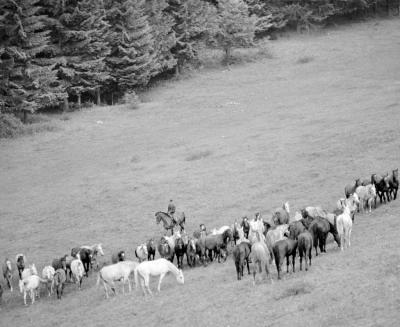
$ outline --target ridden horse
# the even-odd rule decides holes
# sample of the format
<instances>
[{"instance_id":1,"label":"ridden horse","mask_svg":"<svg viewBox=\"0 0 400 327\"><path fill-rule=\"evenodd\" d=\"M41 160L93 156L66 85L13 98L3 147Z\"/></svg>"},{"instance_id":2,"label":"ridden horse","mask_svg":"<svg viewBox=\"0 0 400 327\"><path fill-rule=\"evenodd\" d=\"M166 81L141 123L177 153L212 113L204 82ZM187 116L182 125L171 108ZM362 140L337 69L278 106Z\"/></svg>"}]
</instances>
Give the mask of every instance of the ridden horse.
<instances>
[{"instance_id":1,"label":"ridden horse","mask_svg":"<svg viewBox=\"0 0 400 327\"><path fill-rule=\"evenodd\" d=\"M289 204L290 203L286 202L280 208L276 208L273 213L272 218L274 225L277 225L288 224L290 219L290 211Z\"/></svg>"},{"instance_id":2,"label":"ridden horse","mask_svg":"<svg viewBox=\"0 0 400 327\"><path fill-rule=\"evenodd\" d=\"M13 291L13 287L12 283L13 279L13 272L11 260L10 260L7 258L6 258L2 266L3 277L7 283L7 285L11 291L12 293Z\"/></svg>"},{"instance_id":3,"label":"ridden horse","mask_svg":"<svg viewBox=\"0 0 400 327\"><path fill-rule=\"evenodd\" d=\"M292 262L293 274L295 271L295 261L297 246L297 240L288 239L284 239L276 242L273 247L273 251L276 265L278 274L278 279L281 279L280 275L281 271L281 267L283 263L284 258L286 257L287 269L287 273L289 273L289 257L292 256Z\"/></svg>"},{"instance_id":4,"label":"ridden horse","mask_svg":"<svg viewBox=\"0 0 400 327\"><path fill-rule=\"evenodd\" d=\"M237 274L237 279L240 280L243 276L244 265L246 262L247 266L248 274L250 274L249 261L249 257L251 252L251 248L250 243L245 242L241 242L241 243L235 246L233 250L233 256Z\"/></svg>"},{"instance_id":5,"label":"ridden horse","mask_svg":"<svg viewBox=\"0 0 400 327\"><path fill-rule=\"evenodd\" d=\"M22 272L25 268L25 266L26 258L24 254L17 254L16 257L16 264L18 271L20 280L22 278L21 276Z\"/></svg>"},{"instance_id":6,"label":"ridden horse","mask_svg":"<svg viewBox=\"0 0 400 327\"><path fill-rule=\"evenodd\" d=\"M271 263L271 257L268 248L265 243L261 239L260 235L257 232L257 242L254 243L251 247L250 259L252 264L253 280L253 286L255 286L256 272L258 269L261 274L263 267L265 271L268 278L269 274L269 266ZM272 283L272 278L271 281Z\"/></svg>"},{"instance_id":7,"label":"ridden horse","mask_svg":"<svg viewBox=\"0 0 400 327\"><path fill-rule=\"evenodd\" d=\"M384 202L385 203L390 201L390 197L389 192L390 194L390 188L388 174L387 174L383 176L375 174L374 173L371 177L371 183L375 185L376 189L376 191L380 199L380 203Z\"/></svg>"},{"instance_id":8,"label":"ridden horse","mask_svg":"<svg viewBox=\"0 0 400 327\"><path fill-rule=\"evenodd\" d=\"M142 289L144 295L146 295L146 289L151 296L152 294L149 285L150 276L160 276L157 289L160 293L160 289L163 278L170 272L175 275L177 282L184 285L184 278L182 270L178 269L174 264L163 258L155 260L151 261L145 261L139 264L135 270L135 280L136 286L140 282Z\"/></svg>"},{"instance_id":9,"label":"ridden horse","mask_svg":"<svg viewBox=\"0 0 400 327\"><path fill-rule=\"evenodd\" d=\"M389 192L390 196L393 196L394 201L397 197L397 194L399 186L398 172L398 168L394 170L393 169L392 174L389 175L387 179L389 183Z\"/></svg>"},{"instance_id":10,"label":"ridden horse","mask_svg":"<svg viewBox=\"0 0 400 327\"><path fill-rule=\"evenodd\" d=\"M56 270L54 276L54 285L56 289L57 297L60 301L61 299L66 281L66 274L64 269L60 268Z\"/></svg>"},{"instance_id":11,"label":"ridden horse","mask_svg":"<svg viewBox=\"0 0 400 327\"><path fill-rule=\"evenodd\" d=\"M156 250L156 246L154 240L152 238L148 240L146 244L147 247L148 257L147 259L150 260L154 260Z\"/></svg>"},{"instance_id":12,"label":"ridden horse","mask_svg":"<svg viewBox=\"0 0 400 327\"><path fill-rule=\"evenodd\" d=\"M307 271L310 264L311 267L312 252L313 244L313 240L312 236L309 232L309 231L305 230L305 231L298 235L297 239L298 243L298 249L300 260L300 270L302 270L302 264L303 256L305 259L305 270ZM309 259L309 261L309 265L307 260L307 255Z\"/></svg>"},{"instance_id":13,"label":"ridden horse","mask_svg":"<svg viewBox=\"0 0 400 327\"><path fill-rule=\"evenodd\" d=\"M179 225L182 232L184 230L185 220L185 216L184 212L182 212L180 217L176 219L174 219L167 213L159 211L155 215L157 224L160 224L161 220L163 222L163 226L166 231L171 230L171 235L175 234L174 233L174 226Z\"/></svg>"},{"instance_id":14,"label":"ridden horse","mask_svg":"<svg viewBox=\"0 0 400 327\"><path fill-rule=\"evenodd\" d=\"M357 187L361 185L361 181L358 177L358 179L356 179L354 184L350 184L346 185L344 190L345 196L345 198L347 198L354 193L355 193Z\"/></svg>"},{"instance_id":15,"label":"ridden horse","mask_svg":"<svg viewBox=\"0 0 400 327\"><path fill-rule=\"evenodd\" d=\"M121 251L116 252L118 253L113 253L111 257L111 262L114 264L121 261L125 261L125 251L121 250Z\"/></svg>"},{"instance_id":16,"label":"ridden horse","mask_svg":"<svg viewBox=\"0 0 400 327\"><path fill-rule=\"evenodd\" d=\"M129 292L131 292L131 285L129 277L135 271L139 264L134 261L126 260L128 261L123 261L110 265L104 267L99 271L96 285L99 286L101 280L103 283L106 298L109 298L107 287L108 284L115 295L116 295L115 286L115 281L122 281L122 285L123 295L125 292L124 286L127 281L128 283Z\"/></svg>"}]
</instances>

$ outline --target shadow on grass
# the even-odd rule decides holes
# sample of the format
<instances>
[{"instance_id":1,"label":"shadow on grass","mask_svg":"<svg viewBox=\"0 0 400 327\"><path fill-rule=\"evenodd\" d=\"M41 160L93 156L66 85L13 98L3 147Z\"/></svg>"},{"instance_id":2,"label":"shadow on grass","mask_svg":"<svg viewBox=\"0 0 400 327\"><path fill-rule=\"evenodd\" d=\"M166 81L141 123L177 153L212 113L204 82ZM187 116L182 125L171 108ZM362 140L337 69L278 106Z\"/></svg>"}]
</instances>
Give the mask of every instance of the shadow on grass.
<instances>
[{"instance_id":1,"label":"shadow on grass","mask_svg":"<svg viewBox=\"0 0 400 327\"><path fill-rule=\"evenodd\" d=\"M207 150L206 151L202 151L195 153L192 154L185 158L187 159L184 160L189 161L193 161L202 159L207 157L211 155L212 153L211 151Z\"/></svg>"}]
</instances>

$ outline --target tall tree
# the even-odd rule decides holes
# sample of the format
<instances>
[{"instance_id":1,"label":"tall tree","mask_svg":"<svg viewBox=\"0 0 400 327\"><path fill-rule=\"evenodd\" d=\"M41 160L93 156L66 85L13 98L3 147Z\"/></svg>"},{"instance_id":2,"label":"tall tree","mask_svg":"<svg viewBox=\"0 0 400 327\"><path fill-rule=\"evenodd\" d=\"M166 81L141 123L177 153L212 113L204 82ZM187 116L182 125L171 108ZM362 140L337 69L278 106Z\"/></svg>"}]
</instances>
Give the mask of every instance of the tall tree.
<instances>
[{"instance_id":1,"label":"tall tree","mask_svg":"<svg viewBox=\"0 0 400 327\"><path fill-rule=\"evenodd\" d=\"M99 105L100 99L100 88L110 77L105 62L106 57L110 52L110 48L108 44L105 40L108 32L109 26L105 19L105 11L101 1L93 0L81 0L77 3L71 2L66 4L59 18L60 25L58 30L60 51L65 59L63 63L59 68L59 76L68 83L67 92L77 97L78 106L80 106L82 94L96 95L96 100Z\"/></svg>"},{"instance_id":2,"label":"tall tree","mask_svg":"<svg viewBox=\"0 0 400 327\"><path fill-rule=\"evenodd\" d=\"M202 0L169 0L169 11L175 20L174 29L177 41L175 46L172 51L177 61L177 72L187 63L197 60L198 56L198 49L201 43L206 41L214 35L217 29L217 12L215 7L209 3Z\"/></svg>"},{"instance_id":3,"label":"tall tree","mask_svg":"<svg viewBox=\"0 0 400 327\"><path fill-rule=\"evenodd\" d=\"M156 55L154 51L154 41L152 32L145 13L145 6L144 0L108 0L106 3L107 20L110 25L110 33L108 39L111 51L106 60L108 66L110 70L113 81L111 85L112 93L120 96L125 92L132 89L137 86L146 85L151 78L157 64L155 59Z\"/></svg>"},{"instance_id":4,"label":"tall tree","mask_svg":"<svg viewBox=\"0 0 400 327\"><path fill-rule=\"evenodd\" d=\"M66 96L57 80L56 73L44 54L45 50L49 43L49 31L44 22L46 17L40 14L40 8L37 0L5 0L0 3L0 56L1 76L0 91L2 110L14 112L19 111L34 111L40 108L57 104Z\"/></svg>"},{"instance_id":5,"label":"tall tree","mask_svg":"<svg viewBox=\"0 0 400 327\"><path fill-rule=\"evenodd\" d=\"M225 51L225 59L227 63L231 55L231 52L234 47L245 47L253 44L256 22L256 18L253 16L249 16L248 7L242 0L219 0L218 9L218 18L219 28L216 37L217 42L221 48Z\"/></svg>"}]
</instances>

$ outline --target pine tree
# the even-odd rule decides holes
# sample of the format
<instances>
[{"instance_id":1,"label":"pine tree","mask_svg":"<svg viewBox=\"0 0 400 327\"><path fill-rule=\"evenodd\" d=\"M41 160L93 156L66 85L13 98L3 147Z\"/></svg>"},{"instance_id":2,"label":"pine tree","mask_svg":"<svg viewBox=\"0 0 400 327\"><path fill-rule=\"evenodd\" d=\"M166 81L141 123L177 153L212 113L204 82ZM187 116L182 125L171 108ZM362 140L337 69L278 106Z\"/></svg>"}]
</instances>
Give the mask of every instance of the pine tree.
<instances>
[{"instance_id":1,"label":"pine tree","mask_svg":"<svg viewBox=\"0 0 400 327\"><path fill-rule=\"evenodd\" d=\"M176 44L175 33L173 29L174 21L173 17L165 10L168 6L166 0L146 0L146 10L148 17L149 24L150 24L154 40L154 49L156 66L154 64L154 71L152 77L172 69L176 66L177 62L171 50Z\"/></svg>"},{"instance_id":2,"label":"pine tree","mask_svg":"<svg viewBox=\"0 0 400 327\"><path fill-rule=\"evenodd\" d=\"M200 0L169 0L169 9L175 20L174 30L176 35L176 45L172 50L173 53L178 62L177 68L177 72L187 63L195 61L198 59L198 49L202 42L206 42L217 31L217 13L215 7L207 2Z\"/></svg>"},{"instance_id":3,"label":"pine tree","mask_svg":"<svg viewBox=\"0 0 400 327\"><path fill-rule=\"evenodd\" d=\"M219 28L216 39L220 47L224 50L226 63L228 62L231 55L232 48L237 47L245 47L251 45L253 42L255 30L256 18L253 16L249 16L248 7L242 0L219 0L218 9L218 16Z\"/></svg>"},{"instance_id":4,"label":"pine tree","mask_svg":"<svg viewBox=\"0 0 400 327\"><path fill-rule=\"evenodd\" d=\"M148 83L157 64L155 59L153 35L145 13L144 0L125 0L121 1L115 0L110 0L106 1L107 19L110 25L109 43L111 47L111 52L106 60L108 66L110 70L113 81L111 86L113 94L119 96L128 90L132 90L135 87L145 85Z\"/></svg>"},{"instance_id":5,"label":"pine tree","mask_svg":"<svg viewBox=\"0 0 400 327\"><path fill-rule=\"evenodd\" d=\"M96 101L99 105L100 99L100 87L106 83L110 78L105 62L105 59L110 52L109 44L105 40L109 26L105 20L105 11L100 1L95 0L81 0L76 4L70 4L62 9L62 13L59 18L60 25L58 29L60 50L65 59L59 68L59 77L66 81L68 93L77 96L78 107L81 103L81 97L83 94L92 95L97 94Z\"/></svg>"},{"instance_id":6,"label":"pine tree","mask_svg":"<svg viewBox=\"0 0 400 327\"><path fill-rule=\"evenodd\" d=\"M49 43L49 32L44 22L46 17L40 14L40 8L37 0L5 0L0 3L0 54L1 76L0 90L2 110L11 112L26 111L33 112L38 109L57 104L65 97L52 65L46 59L44 55L45 50Z\"/></svg>"}]
</instances>

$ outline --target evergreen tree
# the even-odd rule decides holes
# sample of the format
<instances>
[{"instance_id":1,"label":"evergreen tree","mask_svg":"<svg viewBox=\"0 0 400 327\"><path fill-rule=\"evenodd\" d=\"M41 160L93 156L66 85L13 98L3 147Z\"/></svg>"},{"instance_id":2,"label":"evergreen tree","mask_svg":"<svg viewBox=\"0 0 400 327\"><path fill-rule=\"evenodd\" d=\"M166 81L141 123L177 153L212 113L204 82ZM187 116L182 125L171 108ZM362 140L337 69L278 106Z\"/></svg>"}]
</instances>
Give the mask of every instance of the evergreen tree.
<instances>
[{"instance_id":1,"label":"evergreen tree","mask_svg":"<svg viewBox=\"0 0 400 327\"><path fill-rule=\"evenodd\" d=\"M97 103L100 103L100 87L107 82L110 77L105 63L105 59L110 52L109 44L105 40L109 26L105 20L105 12L101 2L94 0L81 0L77 3L72 2L61 8L62 12L59 18L60 24L58 30L60 51L65 59L59 69L59 75L68 85L67 89L69 94L76 95L79 107L81 103L81 94L87 94L93 95L97 93Z\"/></svg>"},{"instance_id":2,"label":"evergreen tree","mask_svg":"<svg viewBox=\"0 0 400 327\"><path fill-rule=\"evenodd\" d=\"M49 32L44 22L46 17L40 14L40 8L37 0L5 0L0 3L0 63L1 73L0 91L2 110L11 112L22 111L29 111L33 112L38 109L57 104L65 97L52 65L43 54L49 42Z\"/></svg>"},{"instance_id":3,"label":"evergreen tree","mask_svg":"<svg viewBox=\"0 0 400 327\"><path fill-rule=\"evenodd\" d=\"M152 76L155 70L157 70L155 56L153 35L145 13L144 0L108 0L106 4L107 20L110 25L109 44L111 47L111 52L106 60L108 66L110 70L113 81L111 86L112 92L119 96L137 86L146 85Z\"/></svg>"},{"instance_id":4,"label":"evergreen tree","mask_svg":"<svg viewBox=\"0 0 400 327\"><path fill-rule=\"evenodd\" d=\"M173 17L165 10L168 6L166 0L146 0L146 10L148 17L149 24L150 24L154 40L154 44L155 62L153 76L172 69L176 66L177 62L171 50L176 44L175 33L173 29L174 21Z\"/></svg>"},{"instance_id":5,"label":"evergreen tree","mask_svg":"<svg viewBox=\"0 0 400 327\"><path fill-rule=\"evenodd\" d=\"M177 72L187 63L197 60L198 56L198 49L201 43L207 41L217 31L217 12L215 7L209 3L201 0L169 0L169 9L175 20L174 30L176 35L176 45L172 50L173 53L178 62L177 68Z\"/></svg>"},{"instance_id":6,"label":"evergreen tree","mask_svg":"<svg viewBox=\"0 0 400 327\"><path fill-rule=\"evenodd\" d=\"M231 55L231 52L234 47L245 47L251 45L253 42L255 30L256 18L253 16L249 16L248 7L242 0L219 0L218 9L218 17L219 29L216 36L216 40L218 44L225 52L225 59L227 63Z\"/></svg>"}]
</instances>

